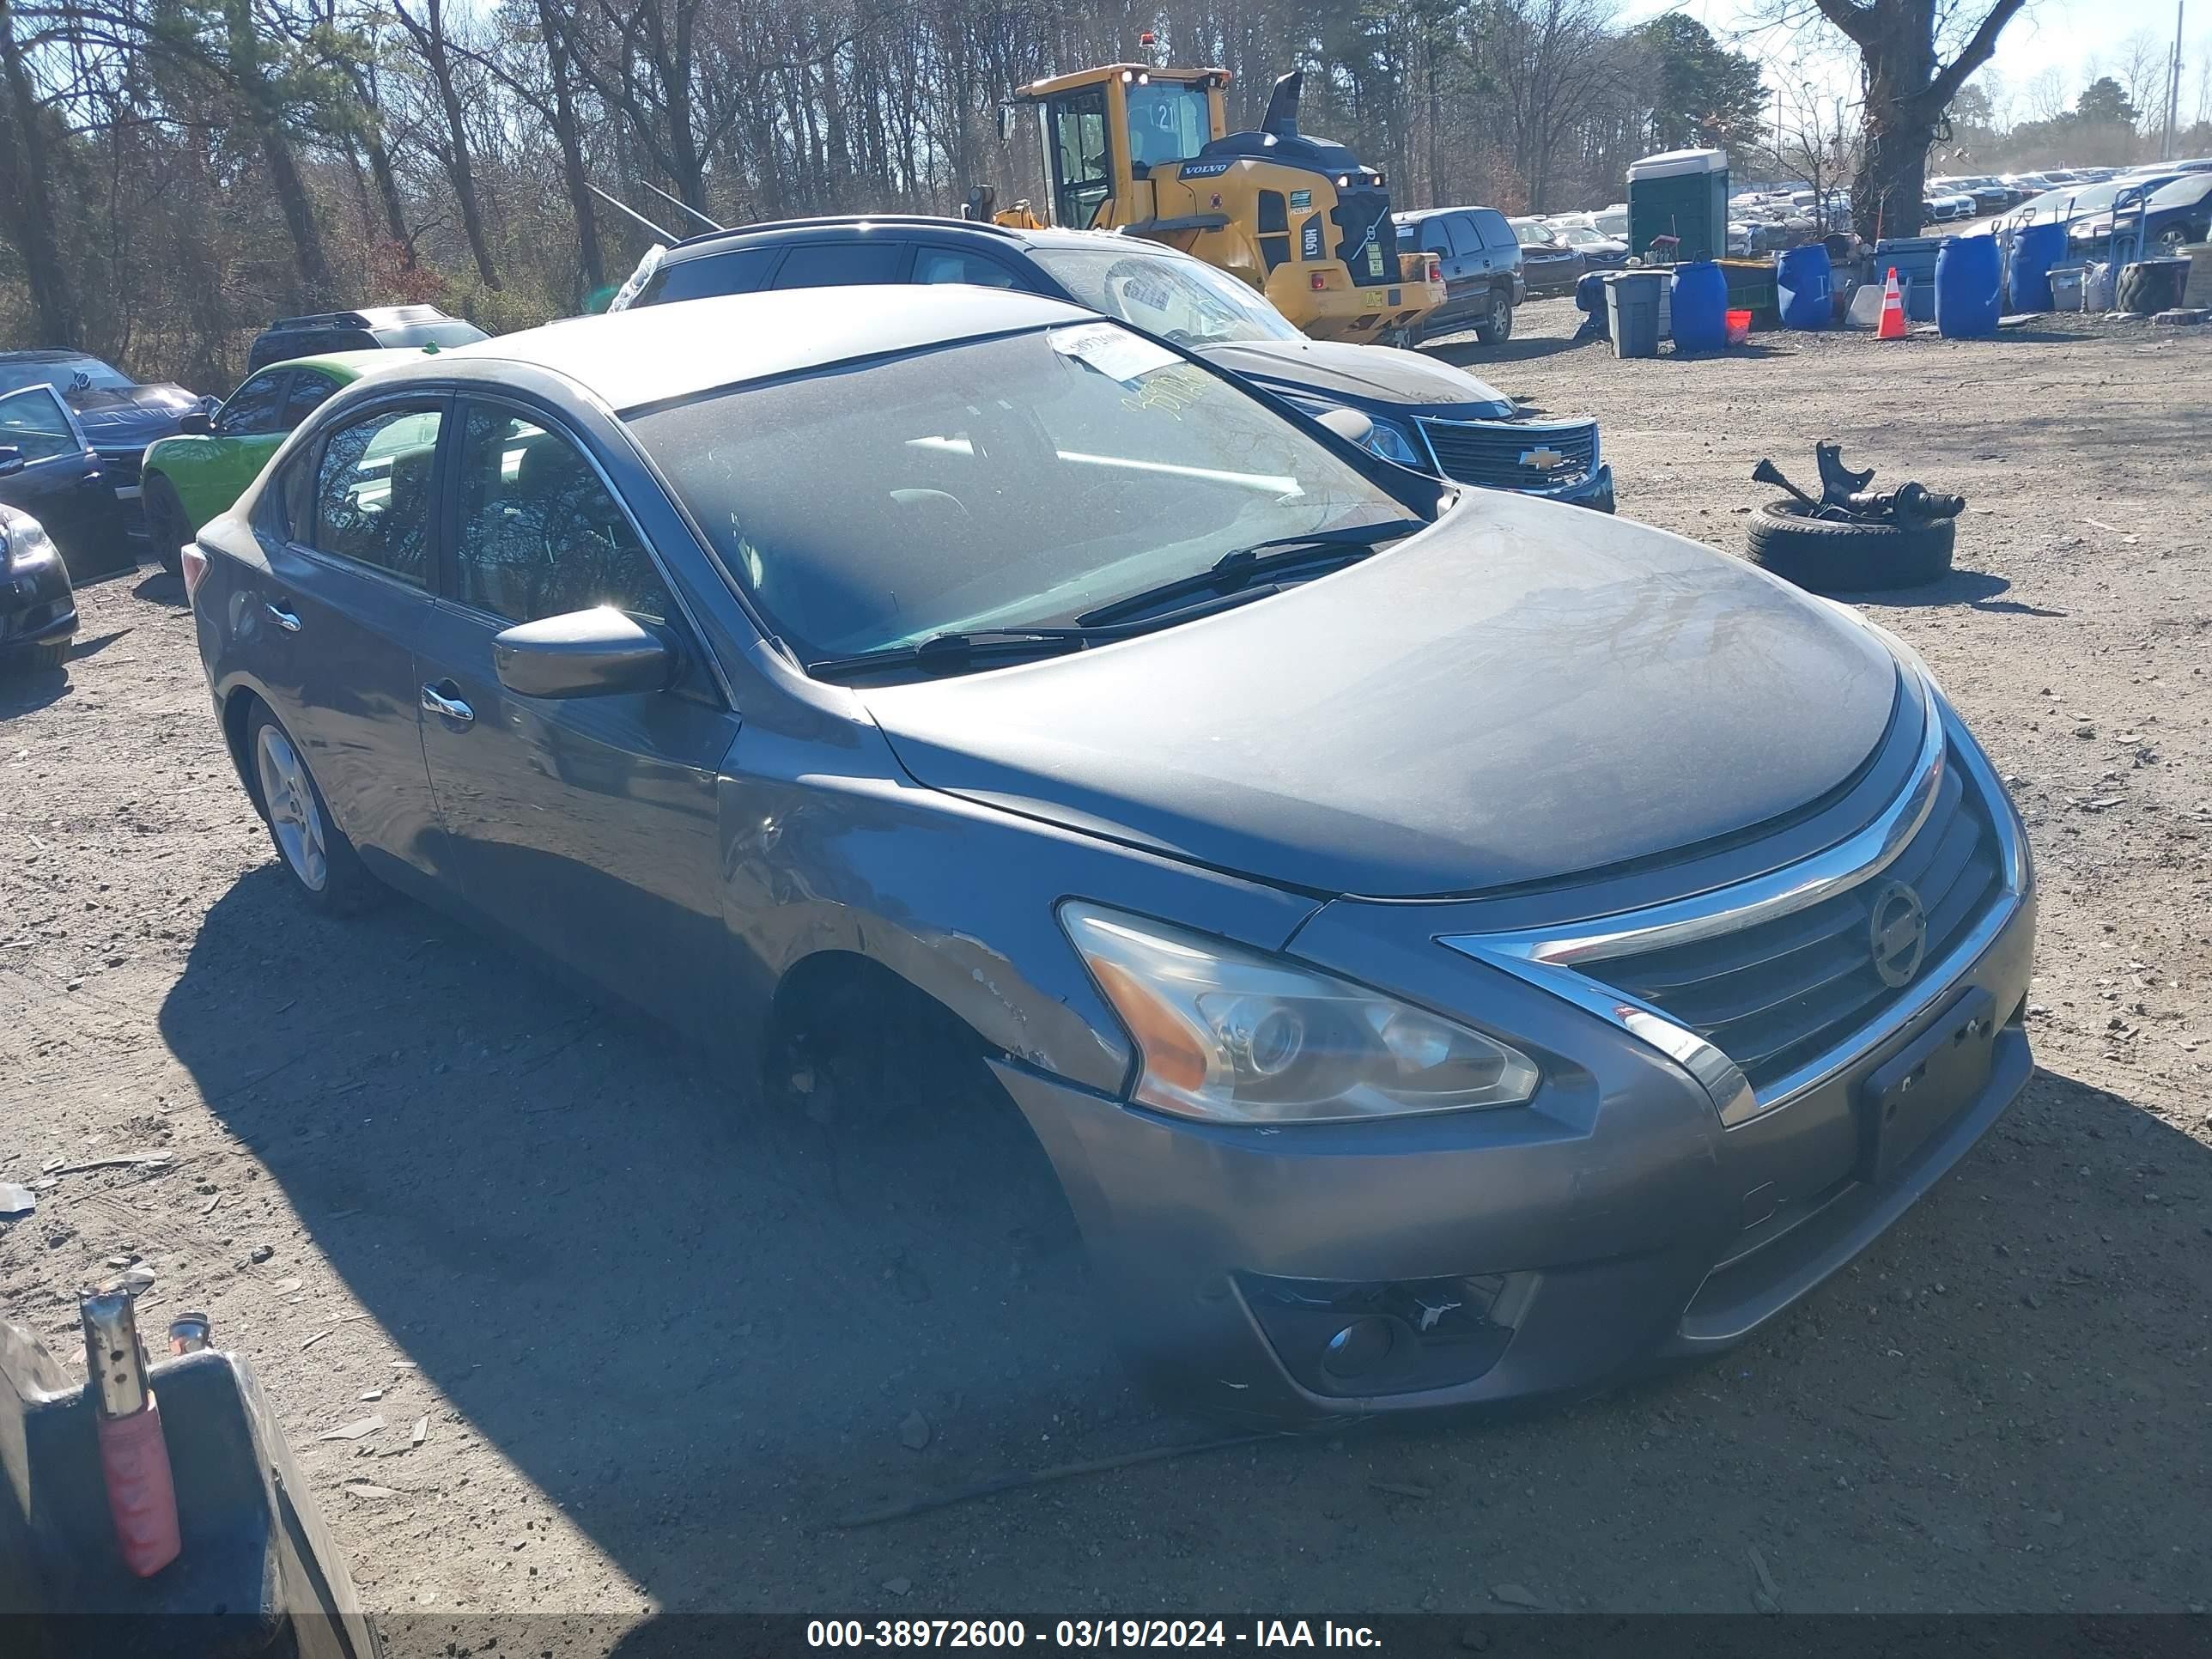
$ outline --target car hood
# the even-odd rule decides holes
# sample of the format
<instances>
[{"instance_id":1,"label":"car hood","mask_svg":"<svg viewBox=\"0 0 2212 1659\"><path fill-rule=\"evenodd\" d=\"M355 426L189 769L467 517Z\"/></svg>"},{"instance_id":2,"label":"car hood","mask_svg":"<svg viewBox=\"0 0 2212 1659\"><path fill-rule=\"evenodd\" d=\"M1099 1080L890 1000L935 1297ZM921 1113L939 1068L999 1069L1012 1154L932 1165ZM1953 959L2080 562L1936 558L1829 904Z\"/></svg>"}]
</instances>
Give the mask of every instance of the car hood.
<instances>
[{"instance_id":1,"label":"car hood","mask_svg":"<svg viewBox=\"0 0 2212 1659\"><path fill-rule=\"evenodd\" d=\"M1334 399L1426 410L1449 410L1460 418L1507 418L1514 412L1511 402L1492 386L1462 369L1414 351L1340 342L1267 340L1220 343L1200 348L1200 355L1221 368L1282 391L1310 393Z\"/></svg>"},{"instance_id":2,"label":"car hood","mask_svg":"<svg viewBox=\"0 0 2212 1659\"><path fill-rule=\"evenodd\" d=\"M96 447L129 443L143 444L175 433L181 415L206 406L205 400L179 385L164 383L120 389L89 389L63 393L90 442Z\"/></svg>"},{"instance_id":3,"label":"car hood","mask_svg":"<svg viewBox=\"0 0 2212 1659\"><path fill-rule=\"evenodd\" d=\"M1038 818L1303 891L1389 897L1463 895L1663 855L1796 813L1843 785L1879 745L1900 691L1898 667L1875 635L1746 564L1649 526L1508 495L1468 491L1435 527L1401 546L1279 595L1158 632L1058 659L955 678L859 691L903 766L921 784Z\"/></svg>"}]
</instances>

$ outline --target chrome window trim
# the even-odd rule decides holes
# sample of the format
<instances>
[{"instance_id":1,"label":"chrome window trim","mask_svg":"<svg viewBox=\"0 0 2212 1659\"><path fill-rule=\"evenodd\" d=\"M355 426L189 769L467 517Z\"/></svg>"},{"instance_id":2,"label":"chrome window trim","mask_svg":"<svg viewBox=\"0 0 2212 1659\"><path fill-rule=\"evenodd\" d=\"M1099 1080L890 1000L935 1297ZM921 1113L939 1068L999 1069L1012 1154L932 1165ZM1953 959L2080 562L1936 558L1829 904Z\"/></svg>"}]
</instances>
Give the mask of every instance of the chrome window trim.
<instances>
[{"instance_id":1,"label":"chrome window trim","mask_svg":"<svg viewBox=\"0 0 2212 1659\"><path fill-rule=\"evenodd\" d=\"M1731 888L1606 918L1602 928L1440 935L1437 942L1499 969L1587 1011L1668 1055L1705 1088L1726 1128L1738 1127L1824 1084L1934 1007L2004 932L2021 908L2031 880L2024 832L1991 767L1923 672L1908 670L1923 698L1926 731L1913 781L1891 808L1860 834L1797 866ZM1832 1048L1757 1092L1729 1055L1662 1011L1578 972L1575 964L1714 937L1790 914L1871 880L1897 858L1926 820L1942 783L1948 745L1955 749L1992 822L1999 850L2001 890L1987 914L1897 1001Z\"/></svg>"}]
</instances>

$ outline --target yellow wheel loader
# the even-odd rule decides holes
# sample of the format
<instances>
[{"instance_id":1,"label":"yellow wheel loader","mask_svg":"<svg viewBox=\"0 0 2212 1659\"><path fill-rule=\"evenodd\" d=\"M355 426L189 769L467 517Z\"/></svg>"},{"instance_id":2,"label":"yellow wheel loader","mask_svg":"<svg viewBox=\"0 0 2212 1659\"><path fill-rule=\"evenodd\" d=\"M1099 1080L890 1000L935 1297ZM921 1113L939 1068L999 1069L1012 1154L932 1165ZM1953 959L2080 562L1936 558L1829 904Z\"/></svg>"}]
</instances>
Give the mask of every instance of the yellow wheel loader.
<instances>
[{"instance_id":1,"label":"yellow wheel loader","mask_svg":"<svg viewBox=\"0 0 2212 1659\"><path fill-rule=\"evenodd\" d=\"M1307 333L1322 339L1410 343L1415 323L1445 298L1436 255L1399 252L1384 177L1341 145L1299 134L1296 122L1303 74L1294 71L1276 81L1260 131L1226 132L1223 93L1232 76L1224 69L1177 70L1121 63L1035 82L1015 93L1012 104L1037 106L1049 224L1119 232L1167 243L1244 279ZM1026 203L995 216L1002 222L1037 222ZM1012 106L1002 116L1011 133Z\"/></svg>"}]
</instances>

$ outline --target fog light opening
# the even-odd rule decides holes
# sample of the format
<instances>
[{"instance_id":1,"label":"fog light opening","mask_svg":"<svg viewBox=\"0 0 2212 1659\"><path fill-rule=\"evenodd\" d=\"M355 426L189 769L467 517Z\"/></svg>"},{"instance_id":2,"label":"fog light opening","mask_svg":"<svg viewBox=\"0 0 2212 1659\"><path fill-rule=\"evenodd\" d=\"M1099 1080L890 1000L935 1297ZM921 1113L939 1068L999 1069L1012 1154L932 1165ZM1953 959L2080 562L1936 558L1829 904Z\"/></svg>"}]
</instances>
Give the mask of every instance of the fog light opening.
<instances>
[{"instance_id":1,"label":"fog light opening","mask_svg":"<svg viewBox=\"0 0 2212 1659\"><path fill-rule=\"evenodd\" d=\"M1382 1316L1366 1316L1353 1320L1334 1334L1324 1346L1322 1364L1324 1370L1335 1378L1348 1380L1370 1375L1386 1364L1398 1342L1395 1322Z\"/></svg>"}]
</instances>

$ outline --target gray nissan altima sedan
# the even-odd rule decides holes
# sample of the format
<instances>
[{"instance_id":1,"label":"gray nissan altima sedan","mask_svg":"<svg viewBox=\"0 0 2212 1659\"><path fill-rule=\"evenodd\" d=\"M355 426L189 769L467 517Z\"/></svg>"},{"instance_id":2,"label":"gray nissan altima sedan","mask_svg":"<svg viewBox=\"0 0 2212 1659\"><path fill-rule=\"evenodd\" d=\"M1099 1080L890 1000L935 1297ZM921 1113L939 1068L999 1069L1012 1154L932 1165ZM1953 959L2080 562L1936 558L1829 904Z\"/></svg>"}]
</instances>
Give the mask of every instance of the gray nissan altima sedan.
<instances>
[{"instance_id":1,"label":"gray nissan altima sedan","mask_svg":"<svg viewBox=\"0 0 2212 1659\"><path fill-rule=\"evenodd\" d=\"M1055 1168L1139 1361L1179 1380L1183 1401L1254 1419L1407 1409L1559 1391L1738 1341L1848 1262L1966 1152L2022 1087L2034 901L2022 826L1979 748L1915 656L1860 616L1653 528L1404 471L1181 349L1042 297L949 287L769 292L565 323L422 358L331 398L184 559L217 719L301 897L342 911L392 885L473 918L711 1042L787 1066L795 1043L955 1043L982 1093L1012 1097Z\"/></svg>"}]
</instances>

